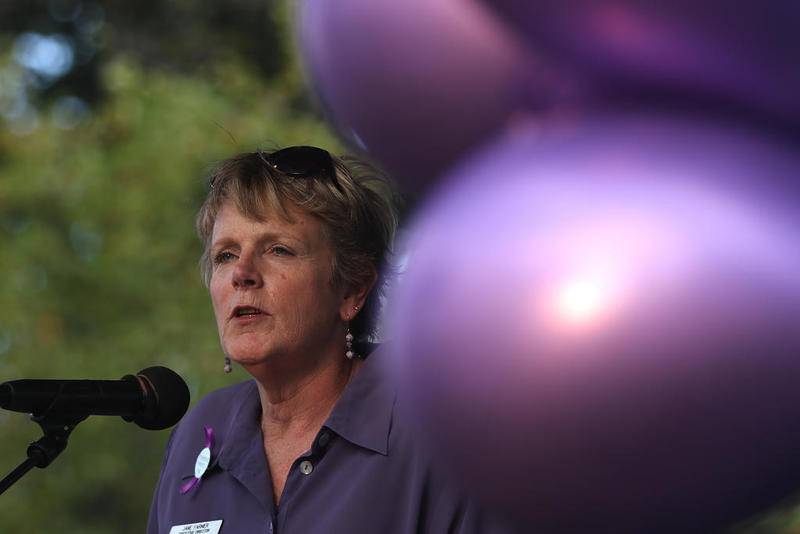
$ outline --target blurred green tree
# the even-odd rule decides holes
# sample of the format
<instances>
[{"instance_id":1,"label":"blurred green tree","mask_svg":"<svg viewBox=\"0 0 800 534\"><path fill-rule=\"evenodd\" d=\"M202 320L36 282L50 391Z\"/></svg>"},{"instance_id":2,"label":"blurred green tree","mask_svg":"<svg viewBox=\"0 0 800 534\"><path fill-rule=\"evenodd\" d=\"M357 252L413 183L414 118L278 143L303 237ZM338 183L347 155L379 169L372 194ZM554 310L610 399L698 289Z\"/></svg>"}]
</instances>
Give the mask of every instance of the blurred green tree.
<instances>
[{"instance_id":1,"label":"blurred green tree","mask_svg":"<svg viewBox=\"0 0 800 534\"><path fill-rule=\"evenodd\" d=\"M287 38L287 14L290 8L286 0L233 0L225 2L197 2L154 0L127 1L119 0L11 0L0 3L0 33L16 59L29 68L32 79L32 96L38 100L49 100L65 94L77 96L94 106L107 95L101 75L103 65L121 55L134 58L146 69L156 68L188 74L200 73L208 64L232 59L246 63L247 68L263 78L271 78L284 72L291 59L291 42Z\"/></svg>"},{"instance_id":2,"label":"blurred green tree","mask_svg":"<svg viewBox=\"0 0 800 534\"><path fill-rule=\"evenodd\" d=\"M148 65L138 57L120 53L103 63L98 76L106 98L98 105L65 117L57 101L40 101L33 124L0 123L0 311L0 381L19 377L116 378L150 365L163 364L176 370L188 381L194 402L210 390L246 376L225 376L212 313L197 265L201 247L194 233L193 218L207 187L205 179L214 163L234 153L263 146L305 143L336 147L335 140L317 117L297 105L299 87L291 68L270 78L234 54L189 72ZM142 532L168 432L149 433L116 418L94 417L82 423L72 435L68 449L45 471L33 470L0 498L0 515L4 532L31 532L54 528L67 533ZM40 436L39 428L24 415L0 411L2 475L24 460L26 444ZM18 69L9 53L0 58L0 69Z\"/></svg>"}]
</instances>

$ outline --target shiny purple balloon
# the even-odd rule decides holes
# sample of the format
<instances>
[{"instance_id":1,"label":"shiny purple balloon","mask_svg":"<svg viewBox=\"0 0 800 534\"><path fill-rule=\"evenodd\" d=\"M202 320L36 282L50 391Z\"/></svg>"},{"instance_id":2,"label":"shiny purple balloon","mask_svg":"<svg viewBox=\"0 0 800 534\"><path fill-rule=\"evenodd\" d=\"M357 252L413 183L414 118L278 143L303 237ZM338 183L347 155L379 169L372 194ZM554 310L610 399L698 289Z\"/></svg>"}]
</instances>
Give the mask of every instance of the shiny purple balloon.
<instances>
[{"instance_id":1,"label":"shiny purple balloon","mask_svg":"<svg viewBox=\"0 0 800 534\"><path fill-rule=\"evenodd\" d=\"M365 150L380 162L412 192L430 182L467 150L489 138L523 102L538 101L526 85L530 77L544 87L543 75L510 31L476 0L302 0L298 7L296 23L301 51L311 83L335 127L352 146Z\"/></svg>"},{"instance_id":2,"label":"shiny purple balloon","mask_svg":"<svg viewBox=\"0 0 800 534\"><path fill-rule=\"evenodd\" d=\"M751 132L686 120L655 117L599 118L581 127L524 128L462 164L419 214L409 240L409 266L392 301L390 323L400 380L441 457L490 507L507 513L527 532L710 532L762 510L800 487L800 161L795 148L768 141Z\"/></svg>"},{"instance_id":3,"label":"shiny purple balloon","mask_svg":"<svg viewBox=\"0 0 800 534\"><path fill-rule=\"evenodd\" d=\"M627 104L660 99L675 105L693 105L697 108L715 108L724 114L734 107L740 114L743 108L765 121L791 123L796 127L800 121L800 34L796 29L800 16L800 3L790 0L728 2L717 0L699 2L686 0L663 2L652 0L481 0L499 14L526 39L535 51L564 66L586 75L595 92L605 91L607 99L632 100Z\"/></svg>"}]
</instances>

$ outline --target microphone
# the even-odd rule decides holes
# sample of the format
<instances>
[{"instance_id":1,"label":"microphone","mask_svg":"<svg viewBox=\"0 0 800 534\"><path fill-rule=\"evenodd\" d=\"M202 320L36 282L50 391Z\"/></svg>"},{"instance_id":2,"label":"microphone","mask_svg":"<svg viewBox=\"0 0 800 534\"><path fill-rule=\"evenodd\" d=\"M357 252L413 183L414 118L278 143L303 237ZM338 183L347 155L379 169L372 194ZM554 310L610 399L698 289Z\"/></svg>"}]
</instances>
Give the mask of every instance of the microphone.
<instances>
[{"instance_id":1,"label":"microphone","mask_svg":"<svg viewBox=\"0 0 800 534\"><path fill-rule=\"evenodd\" d=\"M188 387L179 375L166 367L154 366L142 370L135 375L127 375L118 380L69 380L47 379L19 379L0 384L0 407L7 410L29 413L36 417L53 414L75 417L94 415L117 415L147 430L161 430L172 426L178 422L187 410L190 398Z\"/></svg>"}]
</instances>

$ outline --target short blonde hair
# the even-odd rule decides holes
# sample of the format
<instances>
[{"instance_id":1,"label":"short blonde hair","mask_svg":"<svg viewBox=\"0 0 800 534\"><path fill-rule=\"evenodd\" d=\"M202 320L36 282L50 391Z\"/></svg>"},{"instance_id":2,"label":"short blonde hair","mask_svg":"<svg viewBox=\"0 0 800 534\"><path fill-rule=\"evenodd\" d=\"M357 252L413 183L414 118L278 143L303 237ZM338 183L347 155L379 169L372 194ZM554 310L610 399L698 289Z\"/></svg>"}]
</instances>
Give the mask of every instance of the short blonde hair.
<instances>
[{"instance_id":1,"label":"short blonde hair","mask_svg":"<svg viewBox=\"0 0 800 534\"><path fill-rule=\"evenodd\" d=\"M358 287L370 281L374 273L377 279L360 312L349 326L356 340L363 342L375 335L381 298L391 277L396 271L391 263L392 248L398 221L398 194L389 179L373 165L352 156L331 157L335 178L317 175L298 177L282 173L269 162L269 154L258 151L236 155L222 162L212 173L209 192L196 218L196 228L204 247L200 263L204 281L208 287L211 276L210 242L216 218L223 204L230 200L244 216L262 221L268 213L277 213L291 221L285 202L289 203L319 219L322 223L323 233L333 248L332 283L335 287Z\"/></svg>"}]
</instances>

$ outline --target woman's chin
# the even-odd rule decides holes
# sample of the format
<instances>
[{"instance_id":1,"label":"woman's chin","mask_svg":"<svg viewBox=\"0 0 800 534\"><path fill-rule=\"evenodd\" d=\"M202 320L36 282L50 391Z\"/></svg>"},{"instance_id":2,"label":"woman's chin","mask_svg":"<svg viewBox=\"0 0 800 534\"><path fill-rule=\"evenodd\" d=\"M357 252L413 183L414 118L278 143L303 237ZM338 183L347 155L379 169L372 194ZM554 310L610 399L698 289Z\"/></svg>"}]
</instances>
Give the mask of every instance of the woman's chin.
<instances>
[{"instance_id":1,"label":"woman's chin","mask_svg":"<svg viewBox=\"0 0 800 534\"><path fill-rule=\"evenodd\" d=\"M267 362L270 358L267 356L240 356L238 357L230 356L231 361L245 368L255 366Z\"/></svg>"},{"instance_id":2,"label":"woman's chin","mask_svg":"<svg viewBox=\"0 0 800 534\"><path fill-rule=\"evenodd\" d=\"M267 361L272 357L272 352L262 343L255 344L249 343L232 343L224 345L224 351L232 361L244 367L256 365Z\"/></svg>"}]
</instances>

